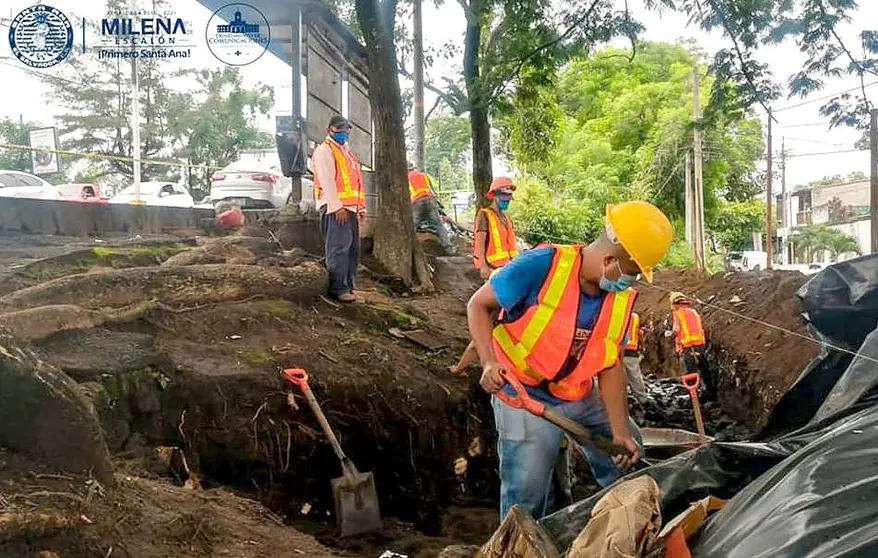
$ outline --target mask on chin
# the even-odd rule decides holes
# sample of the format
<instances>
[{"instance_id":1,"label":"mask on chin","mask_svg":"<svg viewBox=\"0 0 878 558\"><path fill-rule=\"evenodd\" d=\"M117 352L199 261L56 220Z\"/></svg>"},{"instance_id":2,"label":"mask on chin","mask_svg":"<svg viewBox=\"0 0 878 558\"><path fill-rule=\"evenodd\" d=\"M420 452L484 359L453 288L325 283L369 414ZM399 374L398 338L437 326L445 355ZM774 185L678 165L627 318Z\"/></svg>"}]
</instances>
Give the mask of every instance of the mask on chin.
<instances>
[{"instance_id":1,"label":"mask on chin","mask_svg":"<svg viewBox=\"0 0 878 558\"><path fill-rule=\"evenodd\" d=\"M334 141L340 144L345 144L348 139L349 135L349 131L334 131L336 132L331 132L331 136Z\"/></svg>"},{"instance_id":2,"label":"mask on chin","mask_svg":"<svg viewBox=\"0 0 878 558\"><path fill-rule=\"evenodd\" d=\"M497 204L500 210L505 211L508 209L511 200L498 200Z\"/></svg>"},{"instance_id":3,"label":"mask on chin","mask_svg":"<svg viewBox=\"0 0 878 558\"><path fill-rule=\"evenodd\" d=\"M599 282L599 288L604 291L609 292L618 292L623 291L631 287L632 284L636 281L636 277L621 273L621 269L619 269L620 275L618 279L612 280L606 277L606 268L605 268ZM618 260L615 265L618 267Z\"/></svg>"}]
</instances>

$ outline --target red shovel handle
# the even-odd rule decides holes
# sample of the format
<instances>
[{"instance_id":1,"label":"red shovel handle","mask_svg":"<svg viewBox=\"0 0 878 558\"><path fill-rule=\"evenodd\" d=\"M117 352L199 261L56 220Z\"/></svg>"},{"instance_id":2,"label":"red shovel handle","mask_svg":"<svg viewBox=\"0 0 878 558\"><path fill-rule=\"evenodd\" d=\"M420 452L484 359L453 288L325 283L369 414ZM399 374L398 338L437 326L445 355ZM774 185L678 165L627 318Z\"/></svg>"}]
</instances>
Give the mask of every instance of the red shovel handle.
<instances>
[{"instance_id":1,"label":"red shovel handle","mask_svg":"<svg viewBox=\"0 0 878 558\"><path fill-rule=\"evenodd\" d=\"M294 385L298 387L304 394L311 390L308 383L308 373L303 369L285 369L283 373L284 378Z\"/></svg>"},{"instance_id":2,"label":"red shovel handle","mask_svg":"<svg viewBox=\"0 0 878 558\"><path fill-rule=\"evenodd\" d=\"M696 372L684 375L680 379L684 386L691 392L697 391L700 386L700 374Z\"/></svg>"},{"instance_id":3,"label":"red shovel handle","mask_svg":"<svg viewBox=\"0 0 878 558\"><path fill-rule=\"evenodd\" d=\"M502 389L495 394L501 401L514 408L524 409L538 416L543 416L545 409L545 405L531 398L527 392L524 386L518 379L508 372L503 372L502 376L512 387L515 392L515 397L505 393Z\"/></svg>"}]
</instances>

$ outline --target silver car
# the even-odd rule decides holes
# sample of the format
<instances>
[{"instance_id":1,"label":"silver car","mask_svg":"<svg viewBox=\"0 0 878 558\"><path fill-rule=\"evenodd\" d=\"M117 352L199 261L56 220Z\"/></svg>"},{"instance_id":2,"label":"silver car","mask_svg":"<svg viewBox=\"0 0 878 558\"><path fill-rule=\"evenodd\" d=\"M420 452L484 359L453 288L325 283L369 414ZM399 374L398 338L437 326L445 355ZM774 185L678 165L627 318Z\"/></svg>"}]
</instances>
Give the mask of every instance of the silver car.
<instances>
[{"instance_id":1,"label":"silver car","mask_svg":"<svg viewBox=\"0 0 878 558\"><path fill-rule=\"evenodd\" d=\"M214 204L223 201L233 202L246 209L267 209L284 207L290 199L291 193L291 178L284 177L278 164L262 159L249 159L233 163L212 175L210 197Z\"/></svg>"}]
</instances>

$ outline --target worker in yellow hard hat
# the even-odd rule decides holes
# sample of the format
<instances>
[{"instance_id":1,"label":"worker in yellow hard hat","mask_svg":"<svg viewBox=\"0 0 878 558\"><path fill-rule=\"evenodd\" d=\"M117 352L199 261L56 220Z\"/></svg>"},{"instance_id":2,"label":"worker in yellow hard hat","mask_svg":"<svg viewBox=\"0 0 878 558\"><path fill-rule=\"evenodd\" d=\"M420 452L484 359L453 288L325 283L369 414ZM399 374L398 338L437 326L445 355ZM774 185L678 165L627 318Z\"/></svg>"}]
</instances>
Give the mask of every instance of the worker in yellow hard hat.
<instances>
[{"instance_id":1,"label":"worker in yellow hard hat","mask_svg":"<svg viewBox=\"0 0 878 558\"><path fill-rule=\"evenodd\" d=\"M582 447L598 483L604 487L616 480L639 459L641 449L640 432L628 415L625 372L621 359L631 313L637 293L629 287L640 277L651 283L655 266L663 259L674 237L670 221L658 208L646 202L634 201L607 206L604 234L588 245L543 245L519 254L475 293L468 304L469 327L483 367L480 385L491 394L515 395L505 378L513 377L523 384L530 397L588 428L594 436L606 437L627 450L627 455L610 456L590 447ZM495 396L492 400L497 428L501 486L501 517L517 503L537 519L553 511L552 475L563 433L558 427L521 409L511 407ZM493 326L491 313L499 308L507 315L500 325Z\"/></svg>"}]
</instances>

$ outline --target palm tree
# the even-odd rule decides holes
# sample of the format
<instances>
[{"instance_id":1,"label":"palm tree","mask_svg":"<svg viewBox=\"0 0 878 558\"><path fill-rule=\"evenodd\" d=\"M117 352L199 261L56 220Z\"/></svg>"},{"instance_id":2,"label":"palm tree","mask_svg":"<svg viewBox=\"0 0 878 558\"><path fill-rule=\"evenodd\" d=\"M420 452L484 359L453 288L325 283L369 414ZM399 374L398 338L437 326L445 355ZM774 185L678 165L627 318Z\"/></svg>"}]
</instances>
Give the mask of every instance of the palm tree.
<instances>
[{"instance_id":1,"label":"palm tree","mask_svg":"<svg viewBox=\"0 0 878 558\"><path fill-rule=\"evenodd\" d=\"M830 251L833 263L838 260L839 255L850 253L855 253L860 256L861 251L857 240L851 236L837 230L833 230L833 234L829 234L826 239L826 249Z\"/></svg>"}]
</instances>

